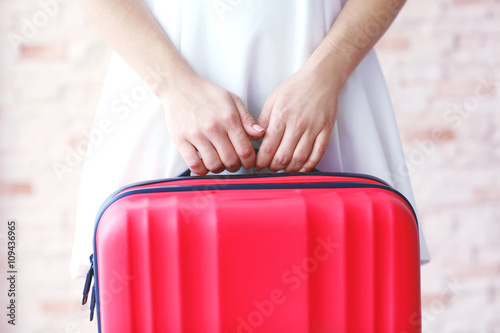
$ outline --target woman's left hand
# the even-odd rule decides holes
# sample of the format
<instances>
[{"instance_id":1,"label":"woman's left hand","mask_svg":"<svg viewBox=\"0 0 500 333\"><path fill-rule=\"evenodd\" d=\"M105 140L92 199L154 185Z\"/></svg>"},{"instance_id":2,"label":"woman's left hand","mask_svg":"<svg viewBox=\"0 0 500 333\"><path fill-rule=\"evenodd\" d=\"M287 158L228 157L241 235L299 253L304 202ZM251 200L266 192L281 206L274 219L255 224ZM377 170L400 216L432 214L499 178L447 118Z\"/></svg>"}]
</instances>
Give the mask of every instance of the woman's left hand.
<instances>
[{"instance_id":1,"label":"woman's left hand","mask_svg":"<svg viewBox=\"0 0 500 333\"><path fill-rule=\"evenodd\" d=\"M316 167L326 151L331 133L336 120L338 99L341 87L332 76L320 71L303 68L283 82L267 99L260 115L257 121L266 131L257 155L256 168L260 169L267 168L273 172L284 169L286 172L309 171Z\"/></svg>"}]
</instances>

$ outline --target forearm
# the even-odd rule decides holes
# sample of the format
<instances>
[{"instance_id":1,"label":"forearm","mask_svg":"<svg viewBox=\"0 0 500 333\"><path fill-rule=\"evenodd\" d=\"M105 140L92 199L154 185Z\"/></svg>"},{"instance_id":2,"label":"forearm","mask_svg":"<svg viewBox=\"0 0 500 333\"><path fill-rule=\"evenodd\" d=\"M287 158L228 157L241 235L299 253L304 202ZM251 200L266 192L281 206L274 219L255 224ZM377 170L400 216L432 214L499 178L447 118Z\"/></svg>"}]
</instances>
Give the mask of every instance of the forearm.
<instances>
[{"instance_id":1,"label":"forearm","mask_svg":"<svg viewBox=\"0 0 500 333\"><path fill-rule=\"evenodd\" d=\"M404 4L406 0L347 0L346 4L339 14L327 35L308 60L304 67L328 76L334 80L339 89L343 86L352 72L386 31L397 15Z\"/></svg>"},{"instance_id":2,"label":"forearm","mask_svg":"<svg viewBox=\"0 0 500 333\"><path fill-rule=\"evenodd\" d=\"M95 26L114 48L135 71L141 78L150 77L154 72L155 80L154 84L148 82L155 93L159 96L173 84L176 78L195 73L179 53L161 27L157 22L144 3L140 0L78 0L81 6Z\"/></svg>"}]
</instances>

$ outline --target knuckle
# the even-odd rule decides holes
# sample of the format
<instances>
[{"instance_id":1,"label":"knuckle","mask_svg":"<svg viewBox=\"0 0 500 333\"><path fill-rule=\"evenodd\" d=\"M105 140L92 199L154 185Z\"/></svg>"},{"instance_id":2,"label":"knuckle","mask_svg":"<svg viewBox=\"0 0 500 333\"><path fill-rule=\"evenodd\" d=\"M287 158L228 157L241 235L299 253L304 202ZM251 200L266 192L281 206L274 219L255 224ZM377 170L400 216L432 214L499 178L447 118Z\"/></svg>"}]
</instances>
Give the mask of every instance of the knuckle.
<instances>
[{"instance_id":1,"label":"knuckle","mask_svg":"<svg viewBox=\"0 0 500 333\"><path fill-rule=\"evenodd\" d=\"M275 150L275 148L272 144L266 143L262 143L262 144L259 149L261 151L262 151L267 154L273 154Z\"/></svg>"},{"instance_id":2,"label":"knuckle","mask_svg":"<svg viewBox=\"0 0 500 333\"><path fill-rule=\"evenodd\" d=\"M246 112L242 115L242 118L243 122L247 122L252 121L253 123L253 118L250 113Z\"/></svg>"},{"instance_id":3,"label":"knuckle","mask_svg":"<svg viewBox=\"0 0 500 333\"><path fill-rule=\"evenodd\" d=\"M237 124L237 117L235 113L233 112L224 112L221 117L221 119L225 125L234 126Z\"/></svg>"},{"instance_id":4,"label":"knuckle","mask_svg":"<svg viewBox=\"0 0 500 333\"><path fill-rule=\"evenodd\" d=\"M303 153L297 153L293 158L294 163L300 165L304 164L306 161L308 157L308 155Z\"/></svg>"},{"instance_id":5,"label":"knuckle","mask_svg":"<svg viewBox=\"0 0 500 333\"><path fill-rule=\"evenodd\" d=\"M215 163L207 167L207 169L211 171L209 172L215 173L219 173L223 171L224 170L224 166L220 163Z\"/></svg>"},{"instance_id":6,"label":"knuckle","mask_svg":"<svg viewBox=\"0 0 500 333\"><path fill-rule=\"evenodd\" d=\"M290 107L286 105L280 105L275 108L275 112L277 117L279 120L283 120L288 118L290 114Z\"/></svg>"},{"instance_id":7,"label":"knuckle","mask_svg":"<svg viewBox=\"0 0 500 333\"><path fill-rule=\"evenodd\" d=\"M197 171L203 169L203 165L202 165L201 161L191 160L187 160L186 163L189 169L190 169L196 172Z\"/></svg>"},{"instance_id":8,"label":"knuckle","mask_svg":"<svg viewBox=\"0 0 500 333\"><path fill-rule=\"evenodd\" d=\"M172 140L177 147L181 149L185 146L187 142L187 138L181 135L177 134L171 134L171 136Z\"/></svg>"},{"instance_id":9,"label":"knuckle","mask_svg":"<svg viewBox=\"0 0 500 333\"><path fill-rule=\"evenodd\" d=\"M204 140L204 136L201 130L197 129L194 129L196 130L192 130L189 134L189 138L190 137L192 141L196 142L200 142L200 141Z\"/></svg>"},{"instance_id":10,"label":"knuckle","mask_svg":"<svg viewBox=\"0 0 500 333\"><path fill-rule=\"evenodd\" d=\"M236 103L244 105L242 104L244 104L241 98L237 95L233 93L231 93L231 94L233 98Z\"/></svg>"},{"instance_id":11,"label":"knuckle","mask_svg":"<svg viewBox=\"0 0 500 333\"><path fill-rule=\"evenodd\" d=\"M241 122L244 124L253 124L254 122L253 118L251 114L247 112L246 112L242 115L241 116Z\"/></svg>"},{"instance_id":12,"label":"knuckle","mask_svg":"<svg viewBox=\"0 0 500 333\"><path fill-rule=\"evenodd\" d=\"M239 147L238 154L242 159L247 159L251 157L254 151L253 147L245 146L240 148Z\"/></svg>"},{"instance_id":13,"label":"knuckle","mask_svg":"<svg viewBox=\"0 0 500 333\"><path fill-rule=\"evenodd\" d=\"M276 161L279 166L283 166L288 164L289 159L288 156L281 154L274 156L276 157Z\"/></svg>"},{"instance_id":14,"label":"knuckle","mask_svg":"<svg viewBox=\"0 0 500 333\"><path fill-rule=\"evenodd\" d=\"M210 137L217 136L219 135L219 127L217 123L213 122L208 122L204 125L204 129L206 132Z\"/></svg>"},{"instance_id":15,"label":"knuckle","mask_svg":"<svg viewBox=\"0 0 500 333\"><path fill-rule=\"evenodd\" d=\"M307 120L302 117L299 117L296 121L296 123L294 127L294 131L296 134L300 134L301 133L307 128L308 124Z\"/></svg>"},{"instance_id":16,"label":"knuckle","mask_svg":"<svg viewBox=\"0 0 500 333\"><path fill-rule=\"evenodd\" d=\"M268 124L270 119L269 118L269 117L266 113L266 115L262 113L261 113L256 121L259 124Z\"/></svg>"},{"instance_id":17,"label":"knuckle","mask_svg":"<svg viewBox=\"0 0 500 333\"><path fill-rule=\"evenodd\" d=\"M240 165L239 161L235 160L236 161L231 161L225 164L227 170L232 171L230 172L234 172L240 169Z\"/></svg>"},{"instance_id":18,"label":"knuckle","mask_svg":"<svg viewBox=\"0 0 500 333\"><path fill-rule=\"evenodd\" d=\"M282 168L277 167L273 165L272 165L268 167L269 170L273 172L276 172L282 169Z\"/></svg>"}]
</instances>

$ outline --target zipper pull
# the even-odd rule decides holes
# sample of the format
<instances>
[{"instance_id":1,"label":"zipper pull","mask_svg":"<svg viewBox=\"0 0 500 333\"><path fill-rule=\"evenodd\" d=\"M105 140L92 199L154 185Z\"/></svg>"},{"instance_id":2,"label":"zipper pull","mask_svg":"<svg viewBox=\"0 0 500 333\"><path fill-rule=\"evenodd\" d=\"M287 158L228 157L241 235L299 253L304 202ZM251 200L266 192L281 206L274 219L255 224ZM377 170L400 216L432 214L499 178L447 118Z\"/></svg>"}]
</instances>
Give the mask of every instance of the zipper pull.
<instances>
[{"instance_id":1,"label":"zipper pull","mask_svg":"<svg viewBox=\"0 0 500 333\"><path fill-rule=\"evenodd\" d=\"M92 290L91 300L90 305L90 321L92 321L94 316L94 311L96 302L95 295L95 285L93 285Z\"/></svg>"},{"instance_id":2,"label":"zipper pull","mask_svg":"<svg viewBox=\"0 0 500 333\"><path fill-rule=\"evenodd\" d=\"M88 295L90 290L92 279L94 274L93 263L93 253L90 257L90 259L91 265L87 274L84 286L83 293L82 305L84 305L87 303Z\"/></svg>"}]
</instances>

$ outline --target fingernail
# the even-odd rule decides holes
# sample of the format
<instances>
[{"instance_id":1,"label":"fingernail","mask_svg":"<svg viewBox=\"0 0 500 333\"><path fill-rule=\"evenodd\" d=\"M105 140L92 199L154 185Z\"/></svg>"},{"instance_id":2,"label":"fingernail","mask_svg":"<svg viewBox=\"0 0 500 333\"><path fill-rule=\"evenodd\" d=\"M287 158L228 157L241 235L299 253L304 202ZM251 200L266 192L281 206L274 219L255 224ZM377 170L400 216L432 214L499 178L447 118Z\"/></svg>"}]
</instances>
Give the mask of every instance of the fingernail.
<instances>
[{"instance_id":1,"label":"fingernail","mask_svg":"<svg viewBox=\"0 0 500 333\"><path fill-rule=\"evenodd\" d=\"M307 172L307 169L303 167L303 168L300 169L299 172Z\"/></svg>"},{"instance_id":2,"label":"fingernail","mask_svg":"<svg viewBox=\"0 0 500 333\"><path fill-rule=\"evenodd\" d=\"M260 125L256 124L254 124L252 127L256 130L260 132L260 131L264 131L264 127L263 129Z\"/></svg>"}]
</instances>

